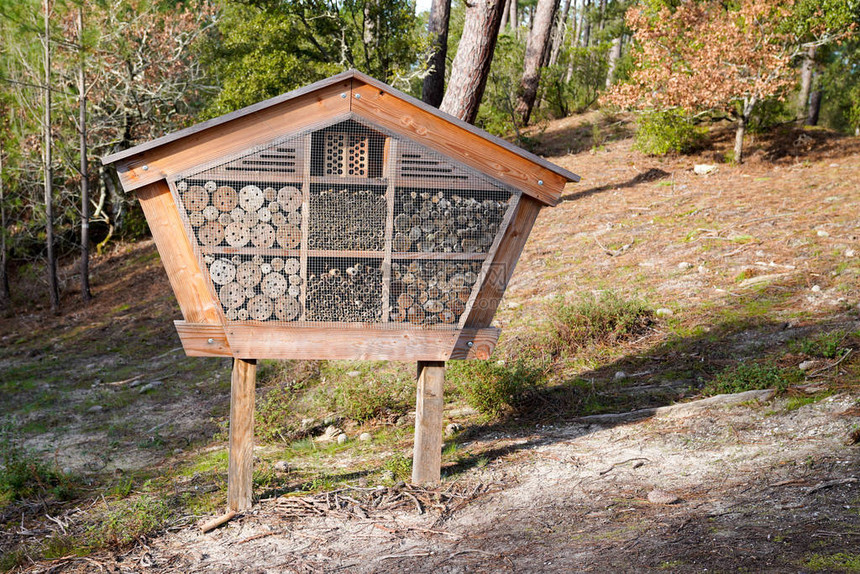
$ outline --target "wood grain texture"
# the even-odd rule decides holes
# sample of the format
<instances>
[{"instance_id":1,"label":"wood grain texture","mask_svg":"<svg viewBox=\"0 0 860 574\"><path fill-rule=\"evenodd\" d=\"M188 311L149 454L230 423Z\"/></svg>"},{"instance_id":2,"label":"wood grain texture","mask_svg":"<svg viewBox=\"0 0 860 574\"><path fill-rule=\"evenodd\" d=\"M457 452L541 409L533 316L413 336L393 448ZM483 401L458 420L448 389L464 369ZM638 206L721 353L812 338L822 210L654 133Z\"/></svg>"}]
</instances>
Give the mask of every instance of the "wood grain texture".
<instances>
[{"instance_id":1,"label":"wood grain texture","mask_svg":"<svg viewBox=\"0 0 860 574\"><path fill-rule=\"evenodd\" d=\"M253 439L256 360L237 359L233 363L231 383L231 394L228 471L228 510L240 512L250 509L252 505L253 485Z\"/></svg>"},{"instance_id":2,"label":"wood grain texture","mask_svg":"<svg viewBox=\"0 0 860 574\"><path fill-rule=\"evenodd\" d=\"M379 89L356 81L352 91L361 98L353 98L353 112L392 131L472 167L527 193L547 205L557 204L567 179L508 150L474 134L440 117L429 113Z\"/></svg>"},{"instance_id":3,"label":"wood grain texture","mask_svg":"<svg viewBox=\"0 0 860 574\"><path fill-rule=\"evenodd\" d=\"M413 455L412 483L416 485L438 485L441 481L442 426L444 403L443 393L445 376L445 363L434 361L430 362L420 361L418 365L416 413Z\"/></svg>"},{"instance_id":4,"label":"wood grain texture","mask_svg":"<svg viewBox=\"0 0 860 574\"><path fill-rule=\"evenodd\" d=\"M406 330L375 328L334 329L325 327L290 327L262 325L228 325L226 329L227 337L234 356L274 359L310 359L397 360L404 361L427 360L447 360L459 336L459 332L454 330Z\"/></svg>"},{"instance_id":5,"label":"wood grain texture","mask_svg":"<svg viewBox=\"0 0 860 574\"><path fill-rule=\"evenodd\" d=\"M320 122L334 119L349 112L350 97L341 98L340 93L350 94L351 80L345 80L318 90L212 127L118 161L117 170L124 189L128 192L169 176L200 166L216 159L223 158L272 141L287 134L294 133Z\"/></svg>"},{"instance_id":6,"label":"wood grain texture","mask_svg":"<svg viewBox=\"0 0 860 574\"><path fill-rule=\"evenodd\" d=\"M384 258L382 264L383 277L382 282L382 314L381 319L383 323L388 322L390 311L390 298L393 226L395 196L395 188L391 175L396 174L399 164L399 147L397 139L386 138L384 148L383 173L391 182L386 189L385 195L386 201L386 214L384 236Z\"/></svg>"},{"instance_id":7,"label":"wood grain texture","mask_svg":"<svg viewBox=\"0 0 860 574\"><path fill-rule=\"evenodd\" d=\"M464 329L457 340L450 356L450 360L462 360L473 359L486 360L491 357L496 345L501 332L500 328L490 327L479 329Z\"/></svg>"},{"instance_id":8,"label":"wood grain texture","mask_svg":"<svg viewBox=\"0 0 860 574\"><path fill-rule=\"evenodd\" d=\"M184 320L191 323L222 323L218 304L210 292L207 280L200 268L198 261L188 240L174 199L166 182L162 180L143 188L138 192L138 197L156 244L162 263L166 269L171 286L178 301Z\"/></svg>"},{"instance_id":9,"label":"wood grain texture","mask_svg":"<svg viewBox=\"0 0 860 574\"><path fill-rule=\"evenodd\" d=\"M542 206L540 202L530 197L523 196L520 201L512 220L499 246L489 271L486 275L464 325L467 327L480 328L489 326L495 314L531 230Z\"/></svg>"},{"instance_id":10,"label":"wood grain texture","mask_svg":"<svg viewBox=\"0 0 860 574\"><path fill-rule=\"evenodd\" d=\"M189 323L185 321L174 321L175 326L186 354L190 356L218 356L231 357L232 355L223 325L215 324Z\"/></svg>"}]
</instances>

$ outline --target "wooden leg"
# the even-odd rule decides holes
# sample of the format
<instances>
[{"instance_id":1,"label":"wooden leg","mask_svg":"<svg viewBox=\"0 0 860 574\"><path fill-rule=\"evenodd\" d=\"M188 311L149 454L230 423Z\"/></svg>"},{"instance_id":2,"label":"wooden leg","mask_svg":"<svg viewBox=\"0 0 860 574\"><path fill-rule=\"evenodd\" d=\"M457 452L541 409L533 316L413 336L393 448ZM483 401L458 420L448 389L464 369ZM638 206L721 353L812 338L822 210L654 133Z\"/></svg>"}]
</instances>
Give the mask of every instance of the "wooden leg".
<instances>
[{"instance_id":1,"label":"wooden leg","mask_svg":"<svg viewBox=\"0 0 860 574\"><path fill-rule=\"evenodd\" d=\"M418 368L417 400L413 457L412 483L417 485L428 484L438 484L441 480L441 465L443 406L443 393L445 374L445 363L440 361L425 362L420 360Z\"/></svg>"},{"instance_id":2,"label":"wooden leg","mask_svg":"<svg viewBox=\"0 0 860 574\"><path fill-rule=\"evenodd\" d=\"M255 394L256 360L234 359L231 383L231 402L229 428L228 496L228 504L229 510L240 512L250 509L252 504L254 402Z\"/></svg>"}]
</instances>

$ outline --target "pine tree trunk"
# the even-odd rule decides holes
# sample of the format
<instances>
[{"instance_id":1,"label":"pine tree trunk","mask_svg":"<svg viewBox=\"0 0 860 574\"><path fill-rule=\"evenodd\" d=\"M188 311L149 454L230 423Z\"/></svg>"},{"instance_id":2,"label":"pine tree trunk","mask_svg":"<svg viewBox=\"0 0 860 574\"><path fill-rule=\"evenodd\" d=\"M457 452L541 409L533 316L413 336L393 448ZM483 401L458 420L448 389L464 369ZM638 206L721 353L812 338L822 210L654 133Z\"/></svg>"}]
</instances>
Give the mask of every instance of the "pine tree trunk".
<instances>
[{"instance_id":1,"label":"pine tree trunk","mask_svg":"<svg viewBox=\"0 0 860 574\"><path fill-rule=\"evenodd\" d=\"M797 105L797 118L798 122L806 121L808 117L807 108L812 84L816 49L814 46L808 48L805 54L801 68L801 82Z\"/></svg>"},{"instance_id":2,"label":"pine tree trunk","mask_svg":"<svg viewBox=\"0 0 860 574\"><path fill-rule=\"evenodd\" d=\"M509 19L510 7L512 0L506 0L503 8L501 20L500 25L500 33L506 29Z\"/></svg>"},{"instance_id":3,"label":"pine tree trunk","mask_svg":"<svg viewBox=\"0 0 860 574\"><path fill-rule=\"evenodd\" d=\"M524 62L524 69L517 101L516 112L523 125L527 125L535 103L540 77L542 62L553 25L553 18L557 4L557 0L538 0L533 20L534 24L528 39Z\"/></svg>"},{"instance_id":4,"label":"pine tree trunk","mask_svg":"<svg viewBox=\"0 0 860 574\"><path fill-rule=\"evenodd\" d=\"M591 23L589 19L588 10L591 5L591 0L585 0L585 1L581 18L582 18L583 37L582 42L582 47L587 47L590 45L591 35Z\"/></svg>"},{"instance_id":5,"label":"pine tree trunk","mask_svg":"<svg viewBox=\"0 0 860 574\"><path fill-rule=\"evenodd\" d=\"M474 123L485 87L499 30L503 0L476 0L472 3L467 3L463 33L452 66L449 82L440 109L469 123Z\"/></svg>"},{"instance_id":6,"label":"pine tree trunk","mask_svg":"<svg viewBox=\"0 0 860 574\"><path fill-rule=\"evenodd\" d=\"M744 158L743 153L743 143L746 127L749 121L757 99L753 98L743 100L741 113L738 118L738 124L736 130L734 153L734 163L741 164Z\"/></svg>"},{"instance_id":7,"label":"pine tree trunk","mask_svg":"<svg viewBox=\"0 0 860 574\"><path fill-rule=\"evenodd\" d=\"M433 40L433 53L429 59L430 71L424 79L422 97L423 101L438 108L443 99L449 23L451 0L433 0L429 16L428 31Z\"/></svg>"},{"instance_id":8,"label":"pine tree trunk","mask_svg":"<svg viewBox=\"0 0 860 574\"><path fill-rule=\"evenodd\" d=\"M59 295L57 275L57 267L54 248L52 172L52 151L51 82L50 72L51 68L50 47L50 39L49 0L45 0L44 7L44 24L45 28L44 51L45 76L44 95L45 102L44 133L44 187L46 214L46 230L47 268L51 311L55 314L59 313Z\"/></svg>"},{"instance_id":9,"label":"pine tree trunk","mask_svg":"<svg viewBox=\"0 0 860 574\"><path fill-rule=\"evenodd\" d=\"M820 88L811 93L808 113L805 124L813 127L818 124L821 104L823 94Z\"/></svg>"},{"instance_id":10,"label":"pine tree trunk","mask_svg":"<svg viewBox=\"0 0 860 574\"><path fill-rule=\"evenodd\" d=\"M616 67L622 51L622 37L617 37L612 40L612 44L607 57L608 58L607 65L607 74L605 86L608 90L612 84Z\"/></svg>"},{"instance_id":11,"label":"pine tree trunk","mask_svg":"<svg viewBox=\"0 0 860 574\"><path fill-rule=\"evenodd\" d=\"M79 91L80 162L81 188L81 295L85 303L91 299L89 280L89 180L87 152L86 93L85 70L85 61L83 43L83 8L79 6L78 31L78 40L80 44Z\"/></svg>"},{"instance_id":12,"label":"pine tree trunk","mask_svg":"<svg viewBox=\"0 0 860 574\"><path fill-rule=\"evenodd\" d=\"M548 62L549 66L553 66L557 63L561 48L566 38L567 32L567 27L566 25L570 10L571 0L565 0L562 10L556 19L556 25L553 32L552 43L549 60Z\"/></svg>"},{"instance_id":13,"label":"pine tree trunk","mask_svg":"<svg viewBox=\"0 0 860 574\"><path fill-rule=\"evenodd\" d=\"M515 31L519 28L518 13L518 0L510 0L509 13L509 23L510 30Z\"/></svg>"},{"instance_id":14,"label":"pine tree trunk","mask_svg":"<svg viewBox=\"0 0 860 574\"><path fill-rule=\"evenodd\" d=\"M9 307L11 301L8 277L8 266L7 257L5 200L3 164L3 152L0 148L0 309L5 309Z\"/></svg>"}]
</instances>

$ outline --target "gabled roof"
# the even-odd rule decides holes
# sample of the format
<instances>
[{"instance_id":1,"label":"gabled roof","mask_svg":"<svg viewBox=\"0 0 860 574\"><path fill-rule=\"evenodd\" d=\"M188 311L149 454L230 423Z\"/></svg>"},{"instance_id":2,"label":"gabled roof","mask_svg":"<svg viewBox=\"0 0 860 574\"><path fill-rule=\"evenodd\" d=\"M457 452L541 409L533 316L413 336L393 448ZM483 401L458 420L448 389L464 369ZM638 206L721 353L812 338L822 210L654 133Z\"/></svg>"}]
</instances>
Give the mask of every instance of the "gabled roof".
<instances>
[{"instance_id":1,"label":"gabled roof","mask_svg":"<svg viewBox=\"0 0 860 574\"><path fill-rule=\"evenodd\" d=\"M325 117L343 114L356 114L424 144L518 188L546 204L556 205L566 181L579 182L579 176L548 161L355 70L350 70L307 86L104 157L101 161L106 165L115 163L125 191L131 191L192 167L248 147L264 144L288 133L305 128Z\"/></svg>"}]
</instances>

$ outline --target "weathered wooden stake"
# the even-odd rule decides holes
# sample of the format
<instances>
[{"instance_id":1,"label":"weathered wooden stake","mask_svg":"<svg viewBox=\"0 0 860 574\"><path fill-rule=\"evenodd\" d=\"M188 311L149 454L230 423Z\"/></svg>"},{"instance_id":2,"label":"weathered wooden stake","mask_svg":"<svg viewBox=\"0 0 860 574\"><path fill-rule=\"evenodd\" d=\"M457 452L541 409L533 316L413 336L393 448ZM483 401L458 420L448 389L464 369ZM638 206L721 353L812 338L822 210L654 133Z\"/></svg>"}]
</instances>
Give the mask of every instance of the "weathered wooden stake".
<instances>
[{"instance_id":1,"label":"weathered wooden stake","mask_svg":"<svg viewBox=\"0 0 860 574\"><path fill-rule=\"evenodd\" d=\"M254 404L255 393L256 359L234 359L231 383L231 398L229 438L228 487L228 510L240 512L251 508L252 500Z\"/></svg>"},{"instance_id":2,"label":"weathered wooden stake","mask_svg":"<svg viewBox=\"0 0 860 574\"><path fill-rule=\"evenodd\" d=\"M441 480L441 462L443 410L444 403L443 396L445 373L445 361L418 361L417 399L413 459L412 483L417 485L426 484L438 484Z\"/></svg>"}]
</instances>

